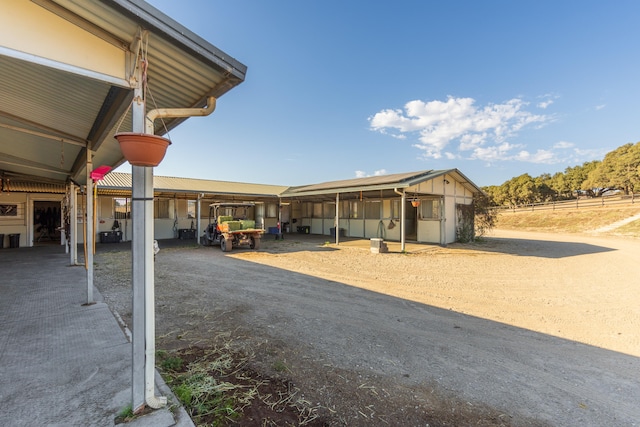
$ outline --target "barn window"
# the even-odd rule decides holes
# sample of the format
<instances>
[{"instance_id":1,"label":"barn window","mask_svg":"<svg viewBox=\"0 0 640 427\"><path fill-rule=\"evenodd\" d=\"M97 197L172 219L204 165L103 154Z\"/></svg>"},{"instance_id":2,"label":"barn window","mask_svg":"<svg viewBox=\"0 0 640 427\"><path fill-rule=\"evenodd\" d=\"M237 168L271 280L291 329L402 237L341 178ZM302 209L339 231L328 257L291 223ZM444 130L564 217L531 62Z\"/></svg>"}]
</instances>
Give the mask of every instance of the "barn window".
<instances>
[{"instance_id":1,"label":"barn window","mask_svg":"<svg viewBox=\"0 0 640 427\"><path fill-rule=\"evenodd\" d=\"M114 219L119 220L127 219L131 219L131 198L114 198L113 201Z\"/></svg>"},{"instance_id":2,"label":"barn window","mask_svg":"<svg viewBox=\"0 0 640 427\"><path fill-rule=\"evenodd\" d=\"M368 219L380 219L381 217L381 201L377 200L375 201L369 201L365 202L365 218Z\"/></svg>"},{"instance_id":3,"label":"barn window","mask_svg":"<svg viewBox=\"0 0 640 427\"><path fill-rule=\"evenodd\" d=\"M419 207L420 219L440 219L440 199L422 199Z\"/></svg>"},{"instance_id":4,"label":"barn window","mask_svg":"<svg viewBox=\"0 0 640 427\"><path fill-rule=\"evenodd\" d=\"M362 219L363 217L363 208L362 203L363 202L355 200L357 201L350 201L350 216L348 216L352 219Z\"/></svg>"},{"instance_id":5,"label":"barn window","mask_svg":"<svg viewBox=\"0 0 640 427\"><path fill-rule=\"evenodd\" d=\"M267 203L266 206L266 211L267 209L266 216L268 218L277 218L278 216L278 205L275 203Z\"/></svg>"},{"instance_id":6,"label":"barn window","mask_svg":"<svg viewBox=\"0 0 640 427\"><path fill-rule=\"evenodd\" d=\"M323 204L321 203L313 203L312 219L313 218L322 218L323 216Z\"/></svg>"},{"instance_id":7,"label":"barn window","mask_svg":"<svg viewBox=\"0 0 640 427\"><path fill-rule=\"evenodd\" d=\"M336 214L336 207L335 209L336 204L331 202L329 202L324 204L324 218L328 219L335 218Z\"/></svg>"},{"instance_id":8,"label":"barn window","mask_svg":"<svg viewBox=\"0 0 640 427\"><path fill-rule=\"evenodd\" d=\"M170 208L171 204L171 199L155 199L154 202L154 218L161 219L166 219L171 218L171 212Z\"/></svg>"}]
</instances>

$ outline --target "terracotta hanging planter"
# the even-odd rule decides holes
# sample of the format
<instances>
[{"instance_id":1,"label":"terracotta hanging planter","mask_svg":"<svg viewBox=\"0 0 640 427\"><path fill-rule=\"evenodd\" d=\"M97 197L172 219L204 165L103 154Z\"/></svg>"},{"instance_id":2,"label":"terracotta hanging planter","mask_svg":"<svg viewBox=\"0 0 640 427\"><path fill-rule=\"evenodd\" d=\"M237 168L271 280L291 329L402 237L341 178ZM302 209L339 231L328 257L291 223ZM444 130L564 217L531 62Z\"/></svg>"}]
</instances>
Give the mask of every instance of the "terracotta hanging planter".
<instances>
[{"instance_id":1,"label":"terracotta hanging planter","mask_svg":"<svg viewBox=\"0 0 640 427\"><path fill-rule=\"evenodd\" d=\"M163 137L151 134L124 132L113 135L120 144L121 150L126 160L131 164L135 166L154 167L158 165L163 159L165 155L167 147L171 144L170 140Z\"/></svg>"},{"instance_id":2,"label":"terracotta hanging planter","mask_svg":"<svg viewBox=\"0 0 640 427\"><path fill-rule=\"evenodd\" d=\"M417 207L420 206L420 201L418 200L412 200L411 203L413 207Z\"/></svg>"}]
</instances>

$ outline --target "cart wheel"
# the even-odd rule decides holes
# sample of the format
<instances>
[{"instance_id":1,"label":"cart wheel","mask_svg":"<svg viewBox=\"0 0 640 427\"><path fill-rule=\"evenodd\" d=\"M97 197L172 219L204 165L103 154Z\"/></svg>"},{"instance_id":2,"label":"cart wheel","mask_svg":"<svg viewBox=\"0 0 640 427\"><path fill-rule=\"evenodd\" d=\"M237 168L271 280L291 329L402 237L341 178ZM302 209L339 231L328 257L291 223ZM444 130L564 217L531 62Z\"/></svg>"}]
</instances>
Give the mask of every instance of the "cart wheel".
<instances>
[{"instance_id":1,"label":"cart wheel","mask_svg":"<svg viewBox=\"0 0 640 427\"><path fill-rule=\"evenodd\" d=\"M256 250L257 250L260 248L260 244L261 240L260 237L251 237L250 240L250 248Z\"/></svg>"},{"instance_id":2,"label":"cart wheel","mask_svg":"<svg viewBox=\"0 0 640 427\"><path fill-rule=\"evenodd\" d=\"M232 242L226 238L222 237L221 236L220 244L221 250L224 252L230 252L232 248Z\"/></svg>"}]
</instances>

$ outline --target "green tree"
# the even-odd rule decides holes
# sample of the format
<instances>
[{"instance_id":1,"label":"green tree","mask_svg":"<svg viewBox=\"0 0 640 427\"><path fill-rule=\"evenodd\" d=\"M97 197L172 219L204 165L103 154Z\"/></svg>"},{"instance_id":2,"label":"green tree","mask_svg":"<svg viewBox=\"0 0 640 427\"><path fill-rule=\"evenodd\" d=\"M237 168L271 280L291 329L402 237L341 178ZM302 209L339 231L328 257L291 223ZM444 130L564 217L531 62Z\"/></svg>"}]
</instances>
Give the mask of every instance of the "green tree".
<instances>
[{"instance_id":1,"label":"green tree","mask_svg":"<svg viewBox=\"0 0 640 427\"><path fill-rule=\"evenodd\" d=\"M514 206L524 204L529 204L534 202L537 194L535 180L528 174L524 174L517 177L515 177L505 183L510 206Z\"/></svg>"},{"instance_id":2,"label":"green tree","mask_svg":"<svg viewBox=\"0 0 640 427\"><path fill-rule=\"evenodd\" d=\"M635 144L629 143L622 146L606 154L602 162L597 165L597 167L590 171L588 178L584 183L585 189L593 189L597 196L599 190L610 188L616 188L622 190L628 195L640 186L640 142Z\"/></svg>"}]
</instances>

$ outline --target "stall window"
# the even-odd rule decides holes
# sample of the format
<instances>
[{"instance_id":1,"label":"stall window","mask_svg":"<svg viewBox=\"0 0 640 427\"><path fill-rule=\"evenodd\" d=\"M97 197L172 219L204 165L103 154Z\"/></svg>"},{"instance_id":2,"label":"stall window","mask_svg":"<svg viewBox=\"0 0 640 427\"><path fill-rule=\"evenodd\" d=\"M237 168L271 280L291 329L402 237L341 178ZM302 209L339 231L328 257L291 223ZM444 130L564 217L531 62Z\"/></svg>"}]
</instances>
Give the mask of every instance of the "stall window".
<instances>
[{"instance_id":1,"label":"stall window","mask_svg":"<svg viewBox=\"0 0 640 427\"><path fill-rule=\"evenodd\" d=\"M192 219L196 218L196 212L197 208L195 200L187 200L187 218Z\"/></svg>"},{"instance_id":2,"label":"stall window","mask_svg":"<svg viewBox=\"0 0 640 427\"><path fill-rule=\"evenodd\" d=\"M131 219L131 198L113 198L114 213L113 217L118 220Z\"/></svg>"},{"instance_id":3,"label":"stall window","mask_svg":"<svg viewBox=\"0 0 640 427\"><path fill-rule=\"evenodd\" d=\"M266 206L266 217L269 218L277 218L278 216L278 205L274 203L267 203Z\"/></svg>"},{"instance_id":4,"label":"stall window","mask_svg":"<svg viewBox=\"0 0 640 427\"><path fill-rule=\"evenodd\" d=\"M154 218L160 219L164 219L171 218L170 213L170 199L155 199L154 202Z\"/></svg>"},{"instance_id":5,"label":"stall window","mask_svg":"<svg viewBox=\"0 0 640 427\"><path fill-rule=\"evenodd\" d=\"M400 207L401 201L397 199L389 200L383 200L383 218L390 219L399 219L401 214Z\"/></svg>"},{"instance_id":6,"label":"stall window","mask_svg":"<svg viewBox=\"0 0 640 427\"><path fill-rule=\"evenodd\" d=\"M322 218L323 216L323 204L321 203L313 203L312 219L313 218Z\"/></svg>"},{"instance_id":7,"label":"stall window","mask_svg":"<svg viewBox=\"0 0 640 427\"><path fill-rule=\"evenodd\" d=\"M437 199L431 199L429 200L422 200L419 208L420 212L420 219L440 219L440 201Z\"/></svg>"},{"instance_id":8,"label":"stall window","mask_svg":"<svg viewBox=\"0 0 640 427\"><path fill-rule=\"evenodd\" d=\"M362 203L363 202L355 200L357 201L350 201L350 213L349 217L352 219L362 219L363 217L363 210Z\"/></svg>"},{"instance_id":9,"label":"stall window","mask_svg":"<svg viewBox=\"0 0 640 427\"><path fill-rule=\"evenodd\" d=\"M331 219L331 218L335 218L336 214L336 212L335 208L336 204L334 203L325 203L324 208L324 218Z\"/></svg>"},{"instance_id":10,"label":"stall window","mask_svg":"<svg viewBox=\"0 0 640 427\"><path fill-rule=\"evenodd\" d=\"M375 201L366 201L365 204L365 218L368 219L380 219L381 217L381 201L377 200Z\"/></svg>"},{"instance_id":11,"label":"stall window","mask_svg":"<svg viewBox=\"0 0 640 427\"><path fill-rule=\"evenodd\" d=\"M391 200L391 218L395 219L399 219L401 214L401 207L400 209L401 204L401 200Z\"/></svg>"},{"instance_id":12,"label":"stall window","mask_svg":"<svg viewBox=\"0 0 640 427\"><path fill-rule=\"evenodd\" d=\"M349 202L347 201L340 201L340 208L339 217L343 219L349 218Z\"/></svg>"}]
</instances>

